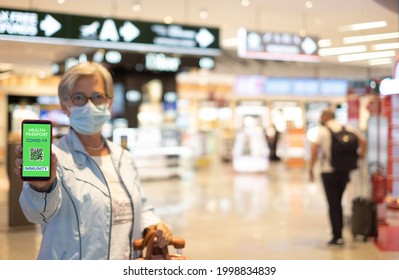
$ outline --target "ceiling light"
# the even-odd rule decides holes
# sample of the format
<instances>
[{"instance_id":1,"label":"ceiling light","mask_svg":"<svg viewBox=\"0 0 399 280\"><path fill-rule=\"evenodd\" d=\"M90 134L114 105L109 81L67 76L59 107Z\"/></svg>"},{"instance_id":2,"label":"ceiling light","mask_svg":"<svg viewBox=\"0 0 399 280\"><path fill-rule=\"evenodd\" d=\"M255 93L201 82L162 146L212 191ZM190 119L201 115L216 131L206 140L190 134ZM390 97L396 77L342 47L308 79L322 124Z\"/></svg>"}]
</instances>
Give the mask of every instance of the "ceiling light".
<instances>
[{"instance_id":1,"label":"ceiling light","mask_svg":"<svg viewBox=\"0 0 399 280\"><path fill-rule=\"evenodd\" d=\"M92 58L94 62L102 63L104 60L105 55L105 51L104 49L100 49L98 50L94 53Z\"/></svg>"},{"instance_id":2,"label":"ceiling light","mask_svg":"<svg viewBox=\"0 0 399 280\"><path fill-rule=\"evenodd\" d=\"M135 2L132 6L132 10L135 12L140 12L141 10L141 4L139 2Z\"/></svg>"},{"instance_id":3,"label":"ceiling light","mask_svg":"<svg viewBox=\"0 0 399 280\"><path fill-rule=\"evenodd\" d=\"M328 48L320 49L318 52L319 55L322 56L339 55L353 53L367 52L367 48L365 45L361 45L359 46L344 47Z\"/></svg>"},{"instance_id":4,"label":"ceiling light","mask_svg":"<svg viewBox=\"0 0 399 280\"><path fill-rule=\"evenodd\" d=\"M305 3L305 7L309 9L313 7L313 5L312 1L306 1Z\"/></svg>"},{"instance_id":5,"label":"ceiling light","mask_svg":"<svg viewBox=\"0 0 399 280\"><path fill-rule=\"evenodd\" d=\"M248 0L241 0L241 5L245 7L248 7L250 5L250 1Z\"/></svg>"},{"instance_id":6,"label":"ceiling light","mask_svg":"<svg viewBox=\"0 0 399 280\"><path fill-rule=\"evenodd\" d=\"M199 16L201 19L207 19L209 14L208 14L207 10L204 9L200 11Z\"/></svg>"},{"instance_id":7,"label":"ceiling light","mask_svg":"<svg viewBox=\"0 0 399 280\"><path fill-rule=\"evenodd\" d=\"M399 32L394 32L390 33L386 33L369 35L356 36L348 37L344 37L343 39L343 43L345 44L349 44L356 43L373 41L390 39L394 39L399 38Z\"/></svg>"},{"instance_id":8,"label":"ceiling light","mask_svg":"<svg viewBox=\"0 0 399 280\"><path fill-rule=\"evenodd\" d=\"M322 39L318 41L318 46L321 48L325 47L329 47L333 44L332 43L331 39Z\"/></svg>"},{"instance_id":9,"label":"ceiling light","mask_svg":"<svg viewBox=\"0 0 399 280\"><path fill-rule=\"evenodd\" d=\"M165 16L167 17L164 17L164 22L165 24L169 24L173 23L173 17L169 16Z\"/></svg>"},{"instance_id":10,"label":"ceiling light","mask_svg":"<svg viewBox=\"0 0 399 280\"><path fill-rule=\"evenodd\" d=\"M38 75L39 79L45 79L47 77L47 73L43 70L40 70L37 75Z\"/></svg>"},{"instance_id":11,"label":"ceiling light","mask_svg":"<svg viewBox=\"0 0 399 280\"><path fill-rule=\"evenodd\" d=\"M373 66L377 65L381 65L392 64L392 58L380 58L378 59L372 59L368 61L368 65Z\"/></svg>"},{"instance_id":12,"label":"ceiling light","mask_svg":"<svg viewBox=\"0 0 399 280\"><path fill-rule=\"evenodd\" d=\"M52 63L51 66L51 73L54 75L59 74L60 70L60 66L56 63Z\"/></svg>"},{"instance_id":13,"label":"ceiling light","mask_svg":"<svg viewBox=\"0 0 399 280\"><path fill-rule=\"evenodd\" d=\"M386 21L375 21L377 22L372 22L360 23L349 25L339 26L338 29L341 32L350 31L354 31L370 29L384 27L388 26Z\"/></svg>"},{"instance_id":14,"label":"ceiling light","mask_svg":"<svg viewBox=\"0 0 399 280\"><path fill-rule=\"evenodd\" d=\"M387 50L392 49L399 49L399 44L397 41L396 43L392 43L378 44L371 46L371 49L375 51Z\"/></svg>"},{"instance_id":15,"label":"ceiling light","mask_svg":"<svg viewBox=\"0 0 399 280\"><path fill-rule=\"evenodd\" d=\"M57 0L57 3L61 5L65 3L65 0Z\"/></svg>"},{"instance_id":16,"label":"ceiling light","mask_svg":"<svg viewBox=\"0 0 399 280\"><path fill-rule=\"evenodd\" d=\"M396 55L395 52L396 51L384 51L380 52L373 52L354 54L341 55L338 57L338 61L341 62L357 61L362 60L366 60L379 58L388 57L392 57Z\"/></svg>"},{"instance_id":17,"label":"ceiling light","mask_svg":"<svg viewBox=\"0 0 399 280\"><path fill-rule=\"evenodd\" d=\"M109 51L105 54L105 58L108 63L115 64L120 63L122 59L122 54L118 51Z\"/></svg>"}]
</instances>

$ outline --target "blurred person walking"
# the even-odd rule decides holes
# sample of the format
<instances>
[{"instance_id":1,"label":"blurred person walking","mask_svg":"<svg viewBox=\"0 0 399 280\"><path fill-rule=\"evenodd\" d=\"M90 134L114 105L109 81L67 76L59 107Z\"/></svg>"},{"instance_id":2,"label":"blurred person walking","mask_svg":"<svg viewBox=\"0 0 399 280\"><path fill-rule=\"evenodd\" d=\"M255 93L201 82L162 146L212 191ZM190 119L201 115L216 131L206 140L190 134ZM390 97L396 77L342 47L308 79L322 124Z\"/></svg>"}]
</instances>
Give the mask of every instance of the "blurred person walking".
<instances>
[{"instance_id":1,"label":"blurred person walking","mask_svg":"<svg viewBox=\"0 0 399 280\"><path fill-rule=\"evenodd\" d=\"M343 246L344 242L342 234L343 226L343 217L342 198L347 184L350 180L350 169L339 170L336 165L335 169L332 165L332 159L333 155L331 150L332 148L333 136L332 134L340 131L344 127L335 120L335 113L332 109L327 109L322 112L320 120L321 124L315 141L311 143L311 156L309 165L310 167L309 171L310 181L314 182L315 178L314 173L314 168L320 156L320 167L321 177L329 209L329 216L332 232L332 239L327 243L330 245ZM363 158L366 150L366 142L359 131L345 124L344 129L349 132L354 133L358 143L357 154L358 158Z\"/></svg>"}]
</instances>

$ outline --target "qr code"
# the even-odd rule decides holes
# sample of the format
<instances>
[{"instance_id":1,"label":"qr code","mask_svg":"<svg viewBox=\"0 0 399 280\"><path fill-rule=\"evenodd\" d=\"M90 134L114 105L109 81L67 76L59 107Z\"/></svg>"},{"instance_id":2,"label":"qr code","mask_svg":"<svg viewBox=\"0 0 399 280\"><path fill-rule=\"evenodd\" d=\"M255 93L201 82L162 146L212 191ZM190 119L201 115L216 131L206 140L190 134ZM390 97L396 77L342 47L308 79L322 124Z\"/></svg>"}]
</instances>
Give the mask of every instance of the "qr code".
<instances>
[{"instance_id":1,"label":"qr code","mask_svg":"<svg viewBox=\"0 0 399 280\"><path fill-rule=\"evenodd\" d=\"M30 148L30 160L33 161L43 161L43 150L45 149L41 148Z\"/></svg>"}]
</instances>

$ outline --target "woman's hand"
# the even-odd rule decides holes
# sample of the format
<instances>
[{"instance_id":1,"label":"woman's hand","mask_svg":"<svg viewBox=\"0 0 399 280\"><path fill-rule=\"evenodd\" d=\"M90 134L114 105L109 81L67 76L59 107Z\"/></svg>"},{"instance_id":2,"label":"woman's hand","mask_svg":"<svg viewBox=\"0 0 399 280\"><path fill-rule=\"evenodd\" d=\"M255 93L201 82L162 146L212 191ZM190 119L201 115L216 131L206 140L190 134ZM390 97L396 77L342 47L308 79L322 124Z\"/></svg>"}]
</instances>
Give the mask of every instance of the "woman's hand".
<instances>
[{"instance_id":1,"label":"woman's hand","mask_svg":"<svg viewBox=\"0 0 399 280\"><path fill-rule=\"evenodd\" d=\"M53 153L52 152L51 159L51 176L49 180L43 181L28 181L28 182L33 189L39 192L48 192L50 189L56 177L57 166L58 160L55 154ZM15 152L17 156L17 160L16 158L15 163L14 173L22 179L21 173L22 159L22 147L21 145L17 145L15 149Z\"/></svg>"},{"instance_id":2,"label":"woman's hand","mask_svg":"<svg viewBox=\"0 0 399 280\"><path fill-rule=\"evenodd\" d=\"M160 223L155 225L156 234L156 238L154 244L156 246L161 248L167 246L170 242L173 236L172 232L167 225L163 223Z\"/></svg>"}]
</instances>

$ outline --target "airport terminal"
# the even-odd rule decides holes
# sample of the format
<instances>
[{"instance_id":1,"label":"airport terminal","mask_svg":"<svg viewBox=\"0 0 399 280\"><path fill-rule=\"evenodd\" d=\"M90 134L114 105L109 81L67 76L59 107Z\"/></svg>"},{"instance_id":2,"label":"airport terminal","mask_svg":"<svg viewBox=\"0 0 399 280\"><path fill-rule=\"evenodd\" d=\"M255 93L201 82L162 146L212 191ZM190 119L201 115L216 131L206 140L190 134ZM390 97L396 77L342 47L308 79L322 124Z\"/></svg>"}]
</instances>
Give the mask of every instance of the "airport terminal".
<instances>
[{"instance_id":1,"label":"airport terminal","mask_svg":"<svg viewBox=\"0 0 399 280\"><path fill-rule=\"evenodd\" d=\"M67 107L63 106L58 94L61 79L72 67L89 61L103 65L113 76L113 93L109 118L101 128L101 136L124 150L133 160L142 192L160 219L173 231L173 235L185 239L184 255L196 260L399 260L399 111L398 2L394 0L313 1L229 0L214 1L178 0L90 0L86 1L68 0L0 0L0 131L0 233L0 260L34 260L38 258L43 236L41 226L28 220L19 203L24 182L14 171L18 157L14 149L21 144L22 121L28 119L51 121L52 144L76 130ZM342 244L329 244L331 233L328 203L323 185L321 159L311 167L313 148L324 125L320 119L326 109L333 110L335 121L345 127L353 127L365 141L367 149L352 170L341 201L343 222ZM375 234L357 235L354 231L354 200L360 197L373 202ZM102 104L102 100L82 95L85 104ZM81 165L73 160L71 169ZM314 180L308 175L313 166ZM80 102L71 98L68 102Z\"/></svg>"}]
</instances>

